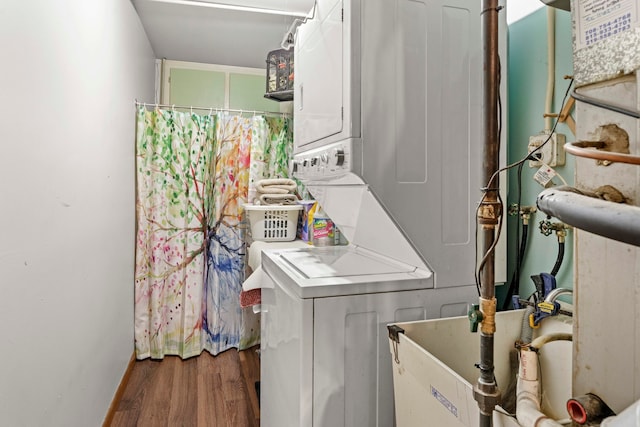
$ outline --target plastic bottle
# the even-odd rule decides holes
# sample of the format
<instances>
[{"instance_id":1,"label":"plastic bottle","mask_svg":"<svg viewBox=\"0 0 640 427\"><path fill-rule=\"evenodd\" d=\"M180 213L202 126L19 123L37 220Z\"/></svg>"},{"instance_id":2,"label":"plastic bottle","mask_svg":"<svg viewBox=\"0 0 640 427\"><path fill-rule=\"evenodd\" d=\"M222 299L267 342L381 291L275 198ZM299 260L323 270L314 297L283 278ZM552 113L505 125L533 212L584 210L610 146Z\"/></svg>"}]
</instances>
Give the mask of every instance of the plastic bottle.
<instances>
[{"instance_id":1,"label":"plastic bottle","mask_svg":"<svg viewBox=\"0 0 640 427\"><path fill-rule=\"evenodd\" d=\"M331 220L320 207L313 216L313 246L332 246L335 244L334 237L334 226Z\"/></svg>"}]
</instances>

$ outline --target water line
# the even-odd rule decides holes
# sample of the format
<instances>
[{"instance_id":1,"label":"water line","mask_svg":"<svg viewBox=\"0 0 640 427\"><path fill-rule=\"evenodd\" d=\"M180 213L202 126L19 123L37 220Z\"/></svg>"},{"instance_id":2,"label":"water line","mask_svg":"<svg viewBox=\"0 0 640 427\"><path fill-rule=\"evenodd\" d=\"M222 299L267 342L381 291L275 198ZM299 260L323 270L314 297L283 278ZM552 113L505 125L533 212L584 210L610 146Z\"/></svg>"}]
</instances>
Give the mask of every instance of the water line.
<instances>
[{"instance_id":1,"label":"water line","mask_svg":"<svg viewBox=\"0 0 640 427\"><path fill-rule=\"evenodd\" d=\"M499 183L496 171L499 169L499 137L498 114L499 80L498 33L498 16L501 10L497 0L482 0L481 22L483 51L483 116L484 130L482 183L486 186L478 212L478 221L482 226L482 255L486 261L481 271L480 308L482 315L480 343L480 376L474 388L474 398L478 404L480 414L479 427L491 427L493 410L501 398L494 375L494 344L496 303L495 292L495 256L496 228L500 222L501 210L498 193Z\"/></svg>"},{"instance_id":2,"label":"water line","mask_svg":"<svg viewBox=\"0 0 640 427\"><path fill-rule=\"evenodd\" d=\"M577 193L569 187L556 187L544 190L538 195L537 206L543 212L558 219L564 223L591 233L636 246L640 246L640 207L617 203L590 197Z\"/></svg>"}]
</instances>

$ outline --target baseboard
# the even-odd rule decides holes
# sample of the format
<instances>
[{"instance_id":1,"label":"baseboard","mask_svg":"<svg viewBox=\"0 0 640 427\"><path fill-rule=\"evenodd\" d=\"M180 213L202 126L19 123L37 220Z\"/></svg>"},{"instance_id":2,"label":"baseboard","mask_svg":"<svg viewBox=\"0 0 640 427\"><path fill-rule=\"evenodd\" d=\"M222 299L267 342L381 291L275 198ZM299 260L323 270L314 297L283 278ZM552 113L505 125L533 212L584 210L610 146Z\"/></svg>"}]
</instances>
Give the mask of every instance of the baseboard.
<instances>
[{"instance_id":1,"label":"baseboard","mask_svg":"<svg viewBox=\"0 0 640 427\"><path fill-rule=\"evenodd\" d=\"M115 393L107 413L103 422L102 427L110 427L112 423L120 402L125 391L133 370L136 361L135 352L131 356L125 372Z\"/></svg>"}]
</instances>

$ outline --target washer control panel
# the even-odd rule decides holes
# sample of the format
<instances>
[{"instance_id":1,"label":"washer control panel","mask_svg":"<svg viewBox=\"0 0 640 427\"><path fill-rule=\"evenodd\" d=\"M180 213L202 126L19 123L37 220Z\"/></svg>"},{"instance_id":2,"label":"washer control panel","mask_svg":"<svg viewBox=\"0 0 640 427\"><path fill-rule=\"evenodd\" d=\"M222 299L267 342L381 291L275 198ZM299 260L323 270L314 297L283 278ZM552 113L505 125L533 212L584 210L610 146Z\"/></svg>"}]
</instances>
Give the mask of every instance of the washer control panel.
<instances>
[{"instance_id":1,"label":"washer control panel","mask_svg":"<svg viewBox=\"0 0 640 427\"><path fill-rule=\"evenodd\" d=\"M300 180L332 178L336 178L351 172L353 167L352 148L352 140L348 140L335 143L298 154L294 156L291 167L292 175Z\"/></svg>"}]
</instances>

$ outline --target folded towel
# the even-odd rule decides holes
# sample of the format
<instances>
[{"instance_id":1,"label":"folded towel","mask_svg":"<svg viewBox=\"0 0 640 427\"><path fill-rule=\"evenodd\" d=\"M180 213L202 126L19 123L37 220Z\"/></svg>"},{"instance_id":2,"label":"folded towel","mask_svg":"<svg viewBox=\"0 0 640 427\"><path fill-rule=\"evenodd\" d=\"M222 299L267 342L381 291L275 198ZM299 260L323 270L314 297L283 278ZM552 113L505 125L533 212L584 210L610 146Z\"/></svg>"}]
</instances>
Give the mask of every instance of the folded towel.
<instances>
[{"instance_id":1,"label":"folded towel","mask_svg":"<svg viewBox=\"0 0 640 427\"><path fill-rule=\"evenodd\" d=\"M287 178L274 178L272 179L267 179L259 180L256 184L256 191L260 193L280 193L281 189L285 191L285 194L290 192L294 192L297 188L295 181ZM279 191L272 191L276 189Z\"/></svg>"},{"instance_id":2,"label":"folded towel","mask_svg":"<svg viewBox=\"0 0 640 427\"><path fill-rule=\"evenodd\" d=\"M275 186L271 186L264 188L262 188L256 191L257 194L289 194L292 192L287 188L282 188L281 186L273 185Z\"/></svg>"},{"instance_id":3,"label":"folded towel","mask_svg":"<svg viewBox=\"0 0 640 427\"><path fill-rule=\"evenodd\" d=\"M258 199L259 204L264 205L291 205L296 204L297 200L297 196L290 194L259 194Z\"/></svg>"}]
</instances>

